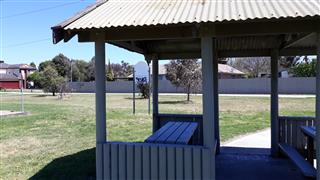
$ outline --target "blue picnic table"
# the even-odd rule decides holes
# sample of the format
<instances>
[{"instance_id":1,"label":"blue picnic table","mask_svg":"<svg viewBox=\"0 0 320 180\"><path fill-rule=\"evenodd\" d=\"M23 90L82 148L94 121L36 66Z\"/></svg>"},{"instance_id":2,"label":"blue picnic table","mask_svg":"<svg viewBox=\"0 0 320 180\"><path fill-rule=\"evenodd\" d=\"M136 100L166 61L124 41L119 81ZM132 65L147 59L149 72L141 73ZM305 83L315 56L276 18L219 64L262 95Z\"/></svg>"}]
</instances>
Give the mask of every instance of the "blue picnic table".
<instances>
[{"instance_id":1,"label":"blue picnic table","mask_svg":"<svg viewBox=\"0 0 320 180\"><path fill-rule=\"evenodd\" d=\"M198 123L194 122L168 122L162 127L149 137L145 140L145 142L150 143L154 143L173 144L188 144L196 129L198 125Z\"/></svg>"}]
</instances>

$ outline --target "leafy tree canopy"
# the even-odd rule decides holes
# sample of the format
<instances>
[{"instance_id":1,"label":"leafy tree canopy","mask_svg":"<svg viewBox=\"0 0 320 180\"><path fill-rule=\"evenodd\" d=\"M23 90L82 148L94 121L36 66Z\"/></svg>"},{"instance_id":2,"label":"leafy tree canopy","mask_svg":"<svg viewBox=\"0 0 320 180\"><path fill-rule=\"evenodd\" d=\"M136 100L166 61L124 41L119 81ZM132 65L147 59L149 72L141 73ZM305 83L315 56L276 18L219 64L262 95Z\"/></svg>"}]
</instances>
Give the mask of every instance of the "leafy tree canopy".
<instances>
[{"instance_id":1,"label":"leafy tree canopy","mask_svg":"<svg viewBox=\"0 0 320 180\"><path fill-rule=\"evenodd\" d=\"M202 81L202 75L201 71L200 64L197 59L189 59L187 60L171 60L170 63L165 65L167 73L166 78L171 81L171 83L178 87L182 87L186 89L187 93L187 101L190 101L190 93L199 89Z\"/></svg>"},{"instance_id":2,"label":"leafy tree canopy","mask_svg":"<svg viewBox=\"0 0 320 180\"><path fill-rule=\"evenodd\" d=\"M65 83L65 79L61 76L58 73L55 69L56 68L50 67L52 66L47 66L43 71L42 73L41 84L43 88L44 92L51 92L54 97L56 93L60 91L60 89L63 85Z\"/></svg>"},{"instance_id":3,"label":"leafy tree canopy","mask_svg":"<svg viewBox=\"0 0 320 180\"><path fill-rule=\"evenodd\" d=\"M292 74L296 77L315 77L316 75L316 59L314 59L309 62L310 61L305 61L298 64L292 67L291 70Z\"/></svg>"}]
</instances>

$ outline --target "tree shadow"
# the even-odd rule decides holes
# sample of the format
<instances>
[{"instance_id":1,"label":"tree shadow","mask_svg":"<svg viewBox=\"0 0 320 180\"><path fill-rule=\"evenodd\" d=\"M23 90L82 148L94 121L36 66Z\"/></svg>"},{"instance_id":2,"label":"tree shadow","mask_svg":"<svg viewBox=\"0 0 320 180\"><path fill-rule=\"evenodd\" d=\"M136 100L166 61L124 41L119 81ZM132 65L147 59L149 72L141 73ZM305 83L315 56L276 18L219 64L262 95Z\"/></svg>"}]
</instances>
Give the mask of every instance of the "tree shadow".
<instances>
[{"instance_id":1,"label":"tree shadow","mask_svg":"<svg viewBox=\"0 0 320 180\"><path fill-rule=\"evenodd\" d=\"M33 97L43 97L52 96L52 94L40 94L36 95L33 95Z\"/></svg>"},{"instance_id":2,"label":"tree shadow","mask_svg":"<svg viewBox=\"0 0 320 180\"><path fill-rule=\"evenodd\" d=\"M47 179L81 179L88 180L95 179L95 148L91 148L91 149L84 150L76 153L55 159L48 164L31 177L29 178L30 180Z\"/></svg>"},{"instance_id":3,"label":"tree shadow","mask_svg":"<svg viewBox=\"0 0 320 180\"><path fill-rule=\"evenodd\" d=\"M183 100L179 100L177 101L159 101L158 104L191 104L194 102L190 100L191 101Z\"/></svg>"},{"instance_id":4,"label":"tree shadow","mask_svg":"<svg viewBox=\"0 0 320 180\"><path fill-rule=\"evenodd\" d=\"M138 97L136 97L135 100L148 100L146 98ZM125 99L129 100L133 100L133 98L131 97L126 97Z\"/></svg>"}]
</instances>

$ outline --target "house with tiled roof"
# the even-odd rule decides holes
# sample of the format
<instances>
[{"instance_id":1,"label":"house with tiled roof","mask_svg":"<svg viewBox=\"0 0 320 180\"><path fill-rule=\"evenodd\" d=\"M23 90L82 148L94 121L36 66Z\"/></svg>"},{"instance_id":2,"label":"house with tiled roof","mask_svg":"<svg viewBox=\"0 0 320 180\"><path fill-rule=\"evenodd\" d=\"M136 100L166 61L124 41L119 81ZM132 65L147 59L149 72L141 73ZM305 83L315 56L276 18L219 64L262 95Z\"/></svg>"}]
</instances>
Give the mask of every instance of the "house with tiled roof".
<instances>
[{"instance_id":1,"label":"house with tiled roof","mask_svg":"<svg viewBox=\"0 0 320 180\"><path fill-rule=\"evenodd\" d=\"M27 87L27 76L33 73L36 69L36 68L31 66L27 64L8 64L3 62L5 61L0 61L0 88L3 89L18 89L22 87L25 88Z\"/></svg>"}]
</instances>

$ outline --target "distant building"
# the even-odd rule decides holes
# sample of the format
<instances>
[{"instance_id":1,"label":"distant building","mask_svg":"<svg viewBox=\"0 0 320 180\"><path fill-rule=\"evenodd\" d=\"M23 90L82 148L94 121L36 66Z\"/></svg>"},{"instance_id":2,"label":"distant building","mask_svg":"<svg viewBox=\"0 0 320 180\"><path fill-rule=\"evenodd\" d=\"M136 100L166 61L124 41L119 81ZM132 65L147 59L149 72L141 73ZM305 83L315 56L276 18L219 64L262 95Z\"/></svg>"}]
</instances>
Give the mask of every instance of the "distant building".
<instances>
[{"instance_id":1,"label":"distant building","mask_svg":"<svg viewBox=\"0 0 320 180\"><path fill-rule=\"evenodd\" d=\"M33 73L36 69L36 68L26 64L8 64L3 62L5 61L0 61L0 88L7 89L18 89L22 87L25 88L27 87L27 76Z\"/></svg>"},{"instance_id":2,"label":"distant building","mask_svg":"<svg viewBox=\"0 0 320 180\"><path fill-rule=\"evenodd\" d=\"M245 78L245 73L242 72L237 69L226 64L219 64L218 67L218 71L219 79L230 79Z\"/></svg>"}]
</instances>

